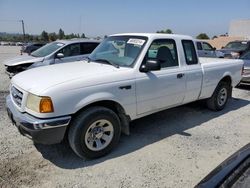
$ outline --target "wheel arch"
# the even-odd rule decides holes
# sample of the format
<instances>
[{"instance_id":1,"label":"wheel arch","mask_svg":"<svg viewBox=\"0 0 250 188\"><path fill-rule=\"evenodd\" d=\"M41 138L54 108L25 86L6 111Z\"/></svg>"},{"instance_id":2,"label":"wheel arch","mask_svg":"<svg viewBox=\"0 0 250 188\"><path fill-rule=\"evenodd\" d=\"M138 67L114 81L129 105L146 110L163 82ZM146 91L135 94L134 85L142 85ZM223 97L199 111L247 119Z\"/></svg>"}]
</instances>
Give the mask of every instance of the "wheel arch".
<instances>
[{"instance_id":1,"label":"wheel arch","mask_svg":"<svg viewBox=\"0 0 250 188\"><path fill-rule=\"evenodd\" d=\"M216 86L213 92L214 93L217 87L221 82L228 83L230 88L229 89L229 97L232 97L232 78L230 74L229 73L225 73Z\"/></svg>"},{"instance_id":2,"label":"wheel arch","mask_svg":"<svg viewBox=\"0 0 250 188\"><path fill-rule=\"evenodd\" d=\"M219 82L219 83L222 82L229 83L232 88L232 78L230 74L225 74L225 76L224 74L222 78Z\"/></svg>"},{"instance_id":3,"label":"wheel arch","mask_svg":"<svg viewBox=\"0 0 250 188\"><path fill-rule=\"evenodd\" d=\"M127 135L131 134L130 133L129 128L129 124L131 120L130 116L126 114L126 112L122 105L118 102L114 100L110 99L102 99L98 100L92 101L87 104L84 106L83 106L74 113L72 118L73 118L81 113L85 110L91 107L98 106L106 107L106 108L110 109L115 112L118 116L121 122L121 128L123 133Z\"/></svg>"}]
</instances>

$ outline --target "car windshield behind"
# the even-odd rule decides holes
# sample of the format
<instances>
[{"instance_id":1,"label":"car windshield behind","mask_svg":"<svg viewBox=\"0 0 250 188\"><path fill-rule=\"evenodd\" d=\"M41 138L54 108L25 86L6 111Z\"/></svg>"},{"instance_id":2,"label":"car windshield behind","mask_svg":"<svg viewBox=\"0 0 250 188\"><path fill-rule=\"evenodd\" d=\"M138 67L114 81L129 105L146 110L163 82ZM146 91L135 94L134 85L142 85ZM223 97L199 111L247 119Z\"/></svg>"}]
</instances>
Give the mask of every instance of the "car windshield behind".
<instances>
[{"instance_id":1,"label":"car windshield behind","mask_svg":"<svg viewBox=\"0 0 250 188\"><path fill-rule=\"evenodd\" d=\"M230 49L245 50L247 47L247 42L241 41L243 42L237 41L239 42L229 42L225 47L225 49Z\"/></svg>"},{"instance_id":2,"label":"car windshield behind","mask_svg":"<svg viewBox=\"0 0 250 188\"><path fill-rule=\"evenodd\" d=\"M249 51L245 53L241 56L241 59L250 60L250 51Z\"/></svg>"},{"instance_id":3,"label":"car windshield behind","mask_svg":"<svg viewBox=\"0 0 250 188\"><path fill-rule=\"evenodd\" d=\"M122 66L131 67L139 55L143 48L146 43L147 39L146 37L138 36L111 36L106 39L93 51L89 57L92 61L105 62L119 66Z\"/></svg>"},{"instance_id":4,"label":"car windshield behind","mask_svg":"<svg viewBox=\"0 0 250 188\"><path fill-rule=\"evenodd\" d=\"M31 53L31 56L38 57L44 57L52 53L58 49L65 45L66 44L64 44L60 42L53 42L51 43L50 43L46 45Z\"/></svg>"}]
</instances>

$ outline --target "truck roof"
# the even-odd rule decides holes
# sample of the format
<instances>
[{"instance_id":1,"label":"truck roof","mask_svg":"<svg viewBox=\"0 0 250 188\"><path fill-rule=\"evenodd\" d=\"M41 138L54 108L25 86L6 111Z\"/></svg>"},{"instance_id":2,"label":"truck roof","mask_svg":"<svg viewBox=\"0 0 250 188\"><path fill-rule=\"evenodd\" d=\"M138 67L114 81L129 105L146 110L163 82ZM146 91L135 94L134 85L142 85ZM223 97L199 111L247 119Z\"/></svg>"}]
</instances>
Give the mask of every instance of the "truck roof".
<instances>
[{"instance_id":1,"label":"truck roof","mask_svg":"<svg viewBox=\"0 0 250 188\"><path fill-rule=\"evenodd\" d=\"M150 38L171 38L182 39L193 40L193 38L192 37L187 35L173 34L166 34L150 33L123 33L119 34L115 34L110 36L128 36L126 35L133 36L142 36Z\"/></svg>"}]
</instances>

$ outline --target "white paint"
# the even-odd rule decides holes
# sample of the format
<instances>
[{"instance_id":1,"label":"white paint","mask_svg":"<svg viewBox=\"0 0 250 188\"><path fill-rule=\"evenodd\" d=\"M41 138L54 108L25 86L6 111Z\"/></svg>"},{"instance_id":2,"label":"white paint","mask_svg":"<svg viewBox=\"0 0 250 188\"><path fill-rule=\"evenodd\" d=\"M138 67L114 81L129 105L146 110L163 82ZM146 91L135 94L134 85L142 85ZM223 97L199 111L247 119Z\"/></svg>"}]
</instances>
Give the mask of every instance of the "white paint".
<instances>
[{"instance_id":1,"label":"white paint","mask_svg":"<svg viewBox=\"0 0 250 188\"><path fill-rule=\"evenodd\" d=\"M210 97L219 82L224 77L229 75L232 79L232 86L236 86L241 81L241 71L243 63L241 60L230 60L206 58L200 58L198 65L186 65L181 40L193 40L192 37L179 35L155 34L131 34L124 34L122 35L140 36L144 36L148 38L144 48L138 58L133 68L129 68L121 67L118 69L110 65L104 64L80 62L76 62L68 64L62 64L42 67L26 71L17 75L12 79L12 83L24 93L24 97L22 107L18 110L25 111L36 117L44 118L48 118L73 114L85 106L94 102L105 100L109 100L114 101L120 104L131 118L133 120L161 110L177 106L193 101ZM179 63L179 67L165 68L158 71L154 71L146 73L140 72L139 68L151 43L154 39L172 39L176 41ZM41 96L48 96L52 98L55 113L42 114L31 111L25 107L26 101L26 97L28 92ZM132 89L126 90L118 87L130 85ZM183 79L177 79L178 73L184 73Z\"/></svg>"}]
</instances>

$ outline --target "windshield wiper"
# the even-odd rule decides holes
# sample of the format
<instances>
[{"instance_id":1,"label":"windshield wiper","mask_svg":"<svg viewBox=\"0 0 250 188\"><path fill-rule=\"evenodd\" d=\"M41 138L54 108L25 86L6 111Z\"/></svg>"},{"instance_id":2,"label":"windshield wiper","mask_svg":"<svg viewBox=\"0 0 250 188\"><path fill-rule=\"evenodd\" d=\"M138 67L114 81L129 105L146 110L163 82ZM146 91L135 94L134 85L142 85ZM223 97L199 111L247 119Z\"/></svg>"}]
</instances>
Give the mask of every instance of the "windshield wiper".
<instances>
[{"instance_id":1,"label":"windshield wiper","mask_svg":"<svg viewBox=\"0 0 250 188\"><path fill-rule=\"evenodd\" d=\"M119 65L116 64L109 61L105 59L97 59L93 61L105 63L113 66L117 68L119 68Z\"/></svg>"}]
</instances>

